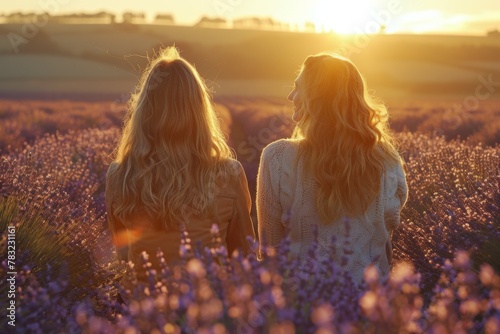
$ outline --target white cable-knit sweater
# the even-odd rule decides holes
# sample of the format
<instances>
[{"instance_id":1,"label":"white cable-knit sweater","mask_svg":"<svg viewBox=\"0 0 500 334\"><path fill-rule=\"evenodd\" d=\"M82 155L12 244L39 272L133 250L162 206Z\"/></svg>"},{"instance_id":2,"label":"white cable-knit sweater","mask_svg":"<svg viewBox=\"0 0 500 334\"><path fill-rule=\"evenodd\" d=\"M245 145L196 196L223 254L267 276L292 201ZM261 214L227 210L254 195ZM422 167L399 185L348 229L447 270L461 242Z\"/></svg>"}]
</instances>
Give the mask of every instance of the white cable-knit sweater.
<instances>
[{"instance_id":1,"label":"white cable-knit sweater","mask_svg":"<svg viewBox=\"0 0 500 334\"><path fill-rule=\"evenodd\" d=\"M287 224L291 243L290 250L294 255L305 258L313 240L313 224L318 228L319 257L330 256L332 235L336 238L334 256L336 263L340 265L347 246L348 261L346 267L356 283L362 283L364 270L369 264L374 264L382 276L388 275L392 255L391 234L400 222L400 211L407 199L408 193L405 174L401 165L387 166L382 178L380 194L362 216L349 218L349 232L346 231L346 225L343 220L325 224L320 223L320 217L315 207L315 181L310 177L303 177L300 161L295 169L295 158L298 150L299 140L283 139L272 143L265 148L261 157L257 181L257 207L259 239L261 245L278 246L285 236Z\"/></svg>"}]
</instances>

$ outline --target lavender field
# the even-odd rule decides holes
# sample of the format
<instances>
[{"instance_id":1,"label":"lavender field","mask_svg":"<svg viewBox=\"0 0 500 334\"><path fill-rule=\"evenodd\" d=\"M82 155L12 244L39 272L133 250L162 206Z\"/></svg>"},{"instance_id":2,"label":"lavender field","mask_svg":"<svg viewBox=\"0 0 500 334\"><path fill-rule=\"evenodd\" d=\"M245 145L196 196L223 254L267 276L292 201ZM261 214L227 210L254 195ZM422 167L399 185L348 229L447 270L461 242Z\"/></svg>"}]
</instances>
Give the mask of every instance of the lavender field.
<instances>
[{"instance_id":1,"label":"lavender field","mask_svg":"<svg viewBox=\"0 0 500 334\"><path fill-rule=\"evenodd\" d=\"M107 229L104 199L105 175L118 139L125 106L110 102L31 101L4 100L0 102L0 269L1 332L176 333L500 333L500 145L499 103L484 103L479 111L442 118L446 103L432 101L398 102L389 105L392 121L406 165L410 197L402 213L402 224L393 236L395 265L388 280L381 280L373 268L366 269L364 286L355 286L350 277L332 262L318 263L314 261L316 248L310 250L311 260L301 264L286 255L286 243L278 253L269 249L269 256L259 263L253 255L246 258L236 255L228 259L214 229L212 250L198 250L185 235L183 250L185 265L172 268L165 266L161 272L150 271L150 284L132 291L135 301L126 307L115 302L120 286L116 283L124 271L124 265L118 263ZM221 123L230 143L246 170L251 193L255 196L255 179L261 149L270 142L289 135L292 128L285 101L277 99L221 97L216 100ZM15 328L9 324L7 296L11 291L7 272L17 271L15 282L16 307ZM7 249L9 225L15 225L15 269L9 268Z\"/></svg>"}]
</instances>

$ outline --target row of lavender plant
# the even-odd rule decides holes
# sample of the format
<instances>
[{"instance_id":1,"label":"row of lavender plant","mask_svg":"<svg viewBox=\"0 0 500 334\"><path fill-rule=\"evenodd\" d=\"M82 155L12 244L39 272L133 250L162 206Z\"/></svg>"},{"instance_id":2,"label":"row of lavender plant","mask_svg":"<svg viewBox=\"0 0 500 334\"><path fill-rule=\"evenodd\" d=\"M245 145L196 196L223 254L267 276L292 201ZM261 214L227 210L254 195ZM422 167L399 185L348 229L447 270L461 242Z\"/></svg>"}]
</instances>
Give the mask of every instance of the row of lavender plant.
<instances>
[{"instance_id":1,"label":"row of lavender plant","mask_svg":"<svg viewBox=\"0 0 500 334\"><path fill-rule=\"evenodd\" d=\"M21 328L46 332L74 324L74 311L83 301L97 314L105 315L110 312L105 305L105 296L113 291L112 285L119 273L112 267L116 265L112 257L110 240L106 225L104 201L104 185L105 175L112 147L119 133L118 129L71 131L64 135L56 134L46 135L17 153L2 156L0 164L0 210L2 218L0 226L2 234L0 254L2 261L1 280L5 282L6 264L6 249L5 244L7 223L16 225L16 252L18 299L17 318ZM2 305L7 295L6 285L0 287ZM7 318L2 317L0 324L6 325Z\"/></svg>"},{"instance_id":2,"label":"row of lavender plant","mask_svg":"<svg viewBox=\"0 0 500 334\"><path fill-rule=\"evenodd\" d=\"M214 232L214 248L207 254L201 251L186 252L185 265L152 273L150 285L131 292L135 300L127 308L114 302L118 286L114 283L123 272L116 262L106 227L103 193L105 174L119 131L93 129L45 136L23 150L3 157L0 167L0 226L2 234L0 254L2 262L0 278L4 283L6 224L15 223L18 227L18 331L47 332L55 331L182 332L331 332L335 329L341 332L474 332L482 330L492 334L500 329L500 280L498 275L500 195L499 190L500 151L498 147L473 146L420 135L403 134L399 136L407 164L410 198L402 214L403 222L394 237L395 259L400 263L387 282L380 281L372 268L366 272L366 286L356 288L347 274L330 262L314 263L315 248L311 249L311 259L306 263L300 263L286 256L286 245L278 252L270 250L267 259L259 263L254 257L226 259ZM1 286L0 293L6 296L5 285Z\"/></svg>"},{"instance_id":3,"label":"row of lavender plant","mask_svg":"<svg viewBox=\"0 0 500 334\"><path fill-rule=\"evenodd\" d=\"M33 144L36 139L47 133L53 134L57 131L64 133L72 129L94 128L107 129L121 126L126 108L124 102L128 96L123 96L114 102L105 101L91 102L61 100L53 101L27 100L0 100L0 154L24 147L24 143ZM492 121L500 115L499 103L495 100L483 101L477 110L459 110L461 100L447 100L420 99L412 100L405 99L390 101L391 128L398 132L404 131L442 134L446 139L451 140L459 136L475 144L481 142L487 145L500 144L500 123ZM258 135L261 125L269 127L270 120L284 111L286 103L285 99L271 98L217 96L215 100L218 113L222 120L223 130L230 134L233 119L238 122L245 137L257 135L259 145L264 143ZM283 129L283 133L292 131ZM232 128L238 132L238 127Z\"/></svg>"},{"instance_id":4,"label":"row of lavender plant","mask_svg":"<svg viewBox=\"0 0 500 334\"><path fill-rule=\"evenodd\" d=\"M462 142L455 141L448 143L441 136L431 139L425 136L412 134L400 135L401 147L406 161L407 177L410 194L407 204L402 213L402 225L394 234L395 256L397 261L402 260L410 261L422 275L422 286L425 292L430 292L436 283L445 260L452 258L457 249L469 250L476 261L476 270L479 263L488 262L500 271L500 147L473 146Z\"/></svg>"},{"instance_id":5,"label":"row of lavender plant","mask_svg":"<svg viewBox=\"0 0 500 334\"><path fill-rule=\"evenodd\" d=\"M97 102L89 102L62 100L54 101L32 100L0 100L0 154L23 148L26 143L31 145L39 138L46 134L65 133L71 130L77 129L94 128L107 129L121 126L125 111L124 104L111 103L107 101Z\"/></svg>"}]
</instances>

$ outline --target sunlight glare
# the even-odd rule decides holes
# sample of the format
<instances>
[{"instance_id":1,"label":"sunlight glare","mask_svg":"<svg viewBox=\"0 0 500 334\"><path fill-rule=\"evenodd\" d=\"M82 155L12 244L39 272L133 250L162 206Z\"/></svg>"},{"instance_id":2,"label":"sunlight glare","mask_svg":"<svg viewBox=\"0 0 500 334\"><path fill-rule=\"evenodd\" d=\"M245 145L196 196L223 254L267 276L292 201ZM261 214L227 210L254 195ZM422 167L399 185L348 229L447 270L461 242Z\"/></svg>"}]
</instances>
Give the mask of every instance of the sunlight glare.
<instances>
[{"instance_id":1,"label":"sunlight glare","mask_svg":"<svg viewBox=\"0 0 500 334\"><path fill-rule=\"evenodd\" d=\"M329 32L332 31L336 33L345 34L355 33L357 29L361 28L363 23L367 18L368 14L371 9L370 3L373 1L369 0L353 0L347 1L317 0L314 9L313 16L317 31Z\"/></svg>"}]
</instances>

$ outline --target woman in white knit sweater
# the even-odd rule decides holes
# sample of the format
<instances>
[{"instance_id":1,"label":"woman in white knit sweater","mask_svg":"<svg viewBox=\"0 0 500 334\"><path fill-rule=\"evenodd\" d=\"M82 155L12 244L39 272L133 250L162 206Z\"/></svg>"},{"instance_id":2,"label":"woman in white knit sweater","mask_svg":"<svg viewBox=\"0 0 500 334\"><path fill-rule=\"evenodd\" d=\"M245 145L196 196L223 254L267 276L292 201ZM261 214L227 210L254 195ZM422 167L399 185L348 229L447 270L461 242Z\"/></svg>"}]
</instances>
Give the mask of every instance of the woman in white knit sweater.
<instances>
[{"instance_id":1,"label":"woman in white knit sweater","mask_svg":"<svg viewBox=\"0 0 500 334\"><path fill-rule=\"evenodd\" d=\"M303 259L307 258L307 252L314 240L313 232L315 224L318 232L319 257L328 257L333 250L335 261L341 265L343 255L349 254L348 261L344 266L356 282L362 283L364 268L373 263L383 277L389 273L392 255L391 233L400 224L400 211L407 199L408 192L402 160L393 144L393 139L388 128L386 107L369 95L363 79L355 65L348 60L335 54L323 53L307 57L288 98L294 105L293 120L297 123L292 139L279 140L268 145L262 153L257 182L257 209L259 234L262 254L262 246L278 247L285 237L289 236L291 253ZM337 241L332 245L333 235Z\"/></svg>"}]
</instances>

